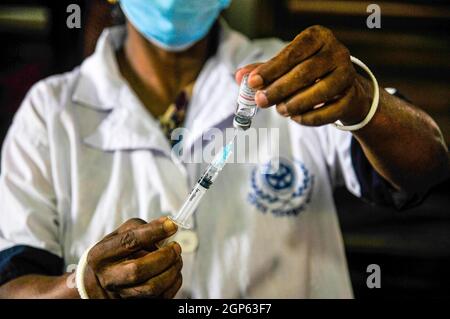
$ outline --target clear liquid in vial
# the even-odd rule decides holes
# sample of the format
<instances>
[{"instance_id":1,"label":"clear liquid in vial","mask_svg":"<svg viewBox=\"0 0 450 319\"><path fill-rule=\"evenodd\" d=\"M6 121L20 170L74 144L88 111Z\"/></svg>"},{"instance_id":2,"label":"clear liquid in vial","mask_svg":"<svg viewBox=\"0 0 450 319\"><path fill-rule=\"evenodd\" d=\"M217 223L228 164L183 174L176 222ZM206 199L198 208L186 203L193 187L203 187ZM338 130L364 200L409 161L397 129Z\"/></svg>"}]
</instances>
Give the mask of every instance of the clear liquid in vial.
<instances>
[{"instance_id":1,"label":"clear liquid in vial","mask_svg":"<svg viewBox=\"0 0 450 319\"><path fill-rule=\"evenodd\" d=\"M256 113L257 109L255 98L256 91L252 89L248 86L248 73L243 78L240 86L238 99L237 102L237 107L235 113L236 116L247 119L251 120Z\"/></svg>"}]
</instances>

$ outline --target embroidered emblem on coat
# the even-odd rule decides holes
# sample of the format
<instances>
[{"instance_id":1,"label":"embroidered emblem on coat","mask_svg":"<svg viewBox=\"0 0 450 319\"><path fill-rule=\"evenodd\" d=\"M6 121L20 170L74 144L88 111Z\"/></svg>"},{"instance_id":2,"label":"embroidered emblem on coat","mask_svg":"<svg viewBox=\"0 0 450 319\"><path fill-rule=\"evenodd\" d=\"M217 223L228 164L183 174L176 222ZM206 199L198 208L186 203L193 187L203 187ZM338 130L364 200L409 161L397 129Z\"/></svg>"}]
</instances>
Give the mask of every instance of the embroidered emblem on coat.
<instances>
[{"instance_id":1,"label":"embroidered emblem on coat","mask_svg":"<svg viewBox=\"0 0 450 319\"><path fill-rule=\"evenodd\" d=\"M314 177L302 162L298 161L292 161L282 158L278 158L278 166L274 160L272 160L265 164L254 168L251 173L250 184L250 191L248 195L248 201L263 213L269 212L277 216L296 216L304 210L310 201L314 182Z\"/></svg>"}]
</instances>

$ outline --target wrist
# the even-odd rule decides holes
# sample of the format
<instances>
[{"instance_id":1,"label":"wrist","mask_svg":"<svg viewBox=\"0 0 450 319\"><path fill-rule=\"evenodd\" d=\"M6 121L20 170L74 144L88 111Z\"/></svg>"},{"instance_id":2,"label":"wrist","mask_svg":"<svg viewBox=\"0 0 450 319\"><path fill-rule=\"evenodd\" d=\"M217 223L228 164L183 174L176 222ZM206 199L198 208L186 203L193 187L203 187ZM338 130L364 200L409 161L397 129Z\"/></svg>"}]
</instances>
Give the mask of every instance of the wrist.
<instances>
[{"instance_id":1,"label":"wrist","mask_svg":"<svg viewBox=\"0 0 450 319\"><path fill-rule=\"evenodd\" d=\"M52 289L52 296L45 297L51 299L80 299L79 295L75 285L74 279L75 273L67 273L55 278L53 283L54 289Z\"/></svg>"},{"instance_id":2,"label":"wrist","mask_svg":"<svg viewBox=\"0 0 450 319\"><path fill-rule=\"evenodd\" d=\"M373 89L371 81L362 76L357 74L353 85L355 90L353 102L349 106L349 111L339 120L345 125L352 125L362 122L369 112L373 98Z\"/></svg>"},{"instance_id":3,"label":"wrist","mask_svg":"<svg viewBox=\"0 0 450 319\"><path fill-rule=\"evenodd\" d=\"M29 298L38 299L42 298L47 299L76 299L80 297L72 282L73 273L66 273L59 276L31 275L25 275L12 280L0 286L0 298L14 298L27 299Z\"/></svg>"}]
</instances>

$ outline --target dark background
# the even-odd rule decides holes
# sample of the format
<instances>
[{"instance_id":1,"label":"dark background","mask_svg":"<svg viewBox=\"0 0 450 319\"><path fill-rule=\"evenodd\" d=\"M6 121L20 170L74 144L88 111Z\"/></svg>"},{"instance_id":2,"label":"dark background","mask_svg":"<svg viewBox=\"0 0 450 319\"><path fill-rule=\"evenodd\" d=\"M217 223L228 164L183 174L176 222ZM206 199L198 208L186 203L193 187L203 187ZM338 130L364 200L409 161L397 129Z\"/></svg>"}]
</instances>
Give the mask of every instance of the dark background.
<instances>
[{"instance_id":1,"label":"dark background","mask_svg":"<svg viewBox=\"0 0 450 319\"><path fill-rule=\"evenodd\" d=\"M251 37L279 37L288 41L309 25L318 24L329 26L354 55L370 66L384 87L395 87L409 99L432 115L442 128L446 141L450 144L450 114L449 110L450 94L450 38L449 34L450 8L449 1L378 1L382 11L382 29L368 29L366 25L368 1L352 1L285 0L281 1L259 0L234 0L232 5L224 15L231 25ZM344 189L338 189L335 194L355 296L359 298L408 298L413 297L450 298L449 280L450 258L450 219L449 180L433 189L421 206L400 212L389 208L371 206L352 196ZM2 0L0 7L0 137L1 142L11 121L12 117L30 86L46 76L71 70L93 51L97 37L104 27L120 22L120 17L106 0L72 1L60 0L56 1ZM80 4L82 14L82 29L69 29L66 25L67 14L66 9L70 3ZM380 264L382 274L381 289L368 289L366 285L366 269L369 264Z\"/></svg>"}]
</instances>

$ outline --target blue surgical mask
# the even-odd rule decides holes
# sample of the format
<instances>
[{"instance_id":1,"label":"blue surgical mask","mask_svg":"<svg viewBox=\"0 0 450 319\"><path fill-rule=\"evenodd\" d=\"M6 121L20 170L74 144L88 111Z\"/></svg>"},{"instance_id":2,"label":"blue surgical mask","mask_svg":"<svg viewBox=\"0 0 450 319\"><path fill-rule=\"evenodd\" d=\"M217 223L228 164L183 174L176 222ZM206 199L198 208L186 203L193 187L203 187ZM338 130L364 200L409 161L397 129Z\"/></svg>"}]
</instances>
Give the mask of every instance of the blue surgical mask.
<instances>
[{"instance_id":1,"label":"blue surgical mask","mask_svg":"<svg viewBox=\"0 0 450 319\"><path fill-rule=\"evenodd\" d=\"M151 42L164 49L171 51L181 51L190 47L206 35L222 10L228 6L231 0L120 0L121 8L131 24L144 36Z\"/></svg>"}]
</instances>

